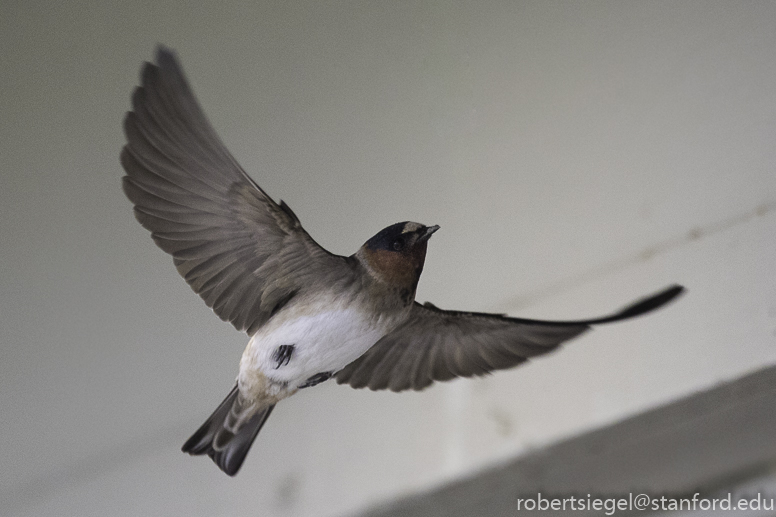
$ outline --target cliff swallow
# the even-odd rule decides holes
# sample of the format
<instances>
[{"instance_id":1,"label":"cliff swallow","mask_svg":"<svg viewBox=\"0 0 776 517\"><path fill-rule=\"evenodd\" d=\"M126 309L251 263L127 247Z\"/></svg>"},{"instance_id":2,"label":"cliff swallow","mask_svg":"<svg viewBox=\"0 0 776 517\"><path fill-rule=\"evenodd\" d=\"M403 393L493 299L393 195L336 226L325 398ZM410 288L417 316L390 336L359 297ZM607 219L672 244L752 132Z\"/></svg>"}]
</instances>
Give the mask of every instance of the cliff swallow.
<instances>
[{"instance_id":1,"label":"cliff swallow","mask_svg":"<svg viewBox=\"0 0 776 517\"><path fill-rule=\"evenodd\" d=\"M174 266L217 316L251 336L240 362L236 383L227 397L181 449L193 455L207 454L228 475L236 474L257 434L278 401L333 377L338 383L378 390L421 390L436 381L484 375L494 370L514 367L533 356L544 354L595 325L627 319L651 311L675 298L683 289L675 285L607 317L575 321L550 322L516 318L498 314L450 311L414 301L417 284L423 269L428 241L439 227L410 222L396 223L380 231L349 257L335 255L322 248L311 238L287 203L276 203L238 164L215 133L193 95L174 53L159 47L155 64L146 62L123 125L127 141L121 153L124 191L134 205L135 218L149 231L156 244L173 257Z\"/></svg>"}]
</instances>

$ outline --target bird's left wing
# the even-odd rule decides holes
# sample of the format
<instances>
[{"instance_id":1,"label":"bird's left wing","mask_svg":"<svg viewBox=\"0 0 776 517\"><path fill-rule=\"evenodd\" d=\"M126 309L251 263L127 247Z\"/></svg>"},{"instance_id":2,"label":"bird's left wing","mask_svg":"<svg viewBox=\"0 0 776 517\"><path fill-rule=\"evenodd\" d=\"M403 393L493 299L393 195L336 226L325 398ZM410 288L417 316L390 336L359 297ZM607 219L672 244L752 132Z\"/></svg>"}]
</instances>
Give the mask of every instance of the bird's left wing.
<instances>
[{"instance_id":1,"label":"bird's left wing","mask_svg":"<svg viewBox=\"0 0 776 517\"><path fill-rule=\"evenodd\" d=\"M415 303L407 321L398 328L384 337L358 359L336 374L337 382L357 388L367 387L373 390L389 389L393 391L420 390L434 382L460 377L480 376L495 370L513 367L532 357L551 351L563 342L579 335L595 324L606 323L634 317L657 308L670 301L682 292L682 286L672 286L654 295L639 301L610 316L587 320L560 322L551 322L507 317L503 315L442 310L429 303L422 305Z\"/></svg>"},{"instance_id":2,"label":"bird's left wing","mask_svg":"<svg viewBox=\"0 0 776 517\"><path fill-rule=\"evenodd\" d=\"M147 63L142 71L141 86L136 89L124 125L127 142L121 154L121 162L127 174L123 179L124 190L133 204L137 220L151 232L156 245L172 255L177 270L219 317L251 335L290 299L316 287L319 278L346 279L350 269L344 257L331 254L316 243L303 228L298 218L284 202L278 204L247 175L225 147L206 118L185 78L179 62L171 51L159 47L156 63Z\"/></svg>"}]
</instances>

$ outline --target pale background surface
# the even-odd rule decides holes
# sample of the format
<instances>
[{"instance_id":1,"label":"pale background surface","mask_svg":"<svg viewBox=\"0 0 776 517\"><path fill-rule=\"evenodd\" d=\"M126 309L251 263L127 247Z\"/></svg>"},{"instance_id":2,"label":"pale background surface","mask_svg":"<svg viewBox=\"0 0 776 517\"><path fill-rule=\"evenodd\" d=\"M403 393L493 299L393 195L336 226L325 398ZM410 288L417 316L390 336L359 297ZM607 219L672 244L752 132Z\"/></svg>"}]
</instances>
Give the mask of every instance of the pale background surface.
<instances>
[{"instance_id":1,"label":"pale background surface","mask_svg":"<svg viewBox=\"0 0 776 517\"><path fill-rule=\"evenodd\" d=\"M776 35L776 2L296 2L226 2L3 2L0 20L0 208L0 416L0 514L16 516L193 515L336 516L450 479L573 434L611 422L776 362ZM151 58L157 41L176 48L205 111L237 159L272 196L286 200L316 239L331 251L348 255L383 226L408 219L443 226L432 240L418 296L441 306L546 318L578 318L602 314L674 281L690 289L682 301L650 317L600 329L535 363L482 380L453 382L413 394L370 393L328 383L287 400L275 410L237 478L231 480L205 459L185 456L178 449L230 389L246 338L221 321L193 294L135 219L120 189L121 122L142 61Z\"/></svg>"}]
</instances>

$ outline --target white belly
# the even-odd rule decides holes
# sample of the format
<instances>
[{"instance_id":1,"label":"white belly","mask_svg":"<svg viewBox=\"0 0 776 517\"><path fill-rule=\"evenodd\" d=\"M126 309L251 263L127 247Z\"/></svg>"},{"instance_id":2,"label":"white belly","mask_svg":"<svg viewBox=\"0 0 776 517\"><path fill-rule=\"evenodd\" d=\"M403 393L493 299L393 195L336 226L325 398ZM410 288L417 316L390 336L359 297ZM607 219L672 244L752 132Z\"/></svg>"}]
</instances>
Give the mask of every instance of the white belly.
<instances>
[{"instance_id":1,"label":"white belly","mask_svg":"<svg viewBox=\"0 0 776 517\"><path fill-rule=\"evenodd\" d=\"M304 383L311 377L322 372L336 372L362 355L390 329L390 323L376 318L370 318L360 311L350 308L338 308L313 315L291 317L276 323L270 322L252 337L243 355L240 366L240 377L248 377L258 371L276 383L287 384L289 389L294 389ZM288 364L278 364L274 356L281 345L294 345Z\"/></svg>"}]
</instances>

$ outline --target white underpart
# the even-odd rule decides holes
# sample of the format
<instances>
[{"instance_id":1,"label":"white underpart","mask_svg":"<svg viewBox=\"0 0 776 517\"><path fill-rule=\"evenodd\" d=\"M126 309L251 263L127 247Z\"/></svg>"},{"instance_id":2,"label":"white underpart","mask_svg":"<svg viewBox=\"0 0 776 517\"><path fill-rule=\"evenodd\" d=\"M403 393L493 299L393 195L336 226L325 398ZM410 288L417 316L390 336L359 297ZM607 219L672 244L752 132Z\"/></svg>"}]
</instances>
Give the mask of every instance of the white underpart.
<instances>
[{"instance_id":1,"label":"white underpart","mask_svg":"<svg viewBox=\"0 0 776 517\"><path fill-rule=\"evenodd\" d=\"M303 384L311 377L322 372L336 372L363 354L389 330L389 322L369 316L351 307L324 311L311 315L291 316L276 324L271 321L254 335L246 348L241 361L238 379L246 381L259 371L276 383L288 383L288 388L293 389ZM295 345L289 362L278 367L274 357L277 350L281 345Z\"/></svg>"}]
</instances>

